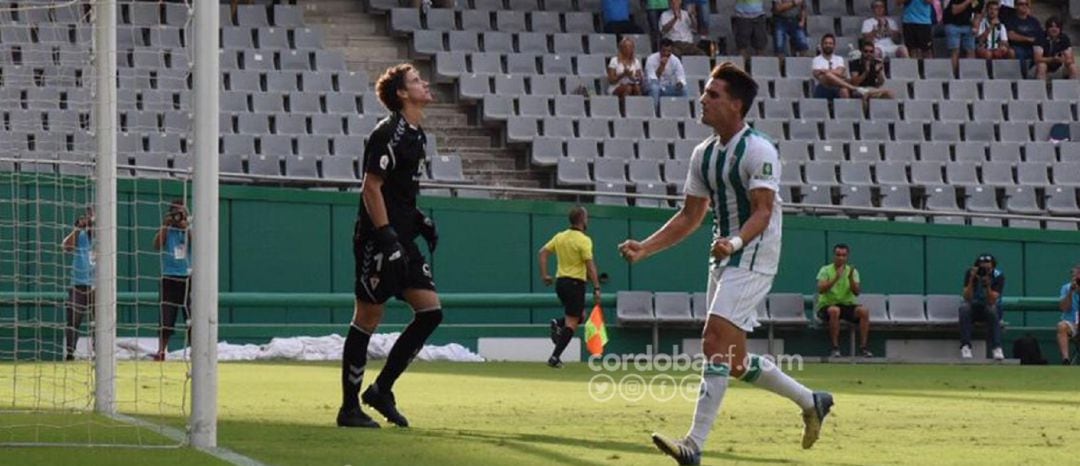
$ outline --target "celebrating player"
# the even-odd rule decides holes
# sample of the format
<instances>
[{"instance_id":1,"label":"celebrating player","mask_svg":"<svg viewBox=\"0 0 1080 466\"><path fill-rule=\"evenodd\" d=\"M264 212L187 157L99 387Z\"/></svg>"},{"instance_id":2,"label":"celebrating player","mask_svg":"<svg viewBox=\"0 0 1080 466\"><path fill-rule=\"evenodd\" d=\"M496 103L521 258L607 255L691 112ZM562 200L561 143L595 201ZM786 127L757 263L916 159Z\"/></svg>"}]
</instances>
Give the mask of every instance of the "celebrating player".
<instances>
[{"instance_id":1,"label":"celebrating player","mask_svg":"<svg viewBox=\"0 0 1080 466\"><path fill-rule=\"evenodd\" d=\"M779 194L780 167L777 150L769 138L746 125L744 118L756 97L758 86L751 76L730 62L715 67L702 97L702 123L712 127L715 134L696 147L691 157L684 206L662 227L643 241L628 240L619 246L620 254L631 263L635 263L674 245L690 235L699 227L711 203L715 219L707 295L709 314L703 332L703 352L706 358L699 395L691 428L685 439L673 440L654 432L653 439L656 446L681 464L699 464L703 447L726 390L729 376L757 385L792 400L802 409L804 422L803 447L810 448L818 438L821 426L833 403L831 394L823 392L813 392L784 373L767 358L747 353L747 335L757 324L755 310L771 288L780 258L782 217Z\"/></svg>"},{"instance_id":2,"label":"celebrating player","mask_svg":"<svg viewBox=\"0 0 1080 466\"><path fill-rule=\"evenodd\" d=\"M348 427L380 427L360 409L358 398L367 361L367 349L370 337L382 319L385 302L392 297L404 300L414 309L415 316L396 341L379 376L362 395L363 402L400 427L408 427L408 421L397 409L392 389L395 382L442 320L442 311L430 268L414 241L418 235L426 239L430 251L434 252L438 239L434 223L417 209L418 181L425 164L426 135L420 127L425 106L433 100L427 83L412 65L402 64L387 69L377 81L376 90L379 100L392 113L377 124L367 142L363 163L362 197L354 229L353 248L355 263L355 312L344 346L342 368L343 402L337 417L337 425Z\"/></svg>"}]
</instances>

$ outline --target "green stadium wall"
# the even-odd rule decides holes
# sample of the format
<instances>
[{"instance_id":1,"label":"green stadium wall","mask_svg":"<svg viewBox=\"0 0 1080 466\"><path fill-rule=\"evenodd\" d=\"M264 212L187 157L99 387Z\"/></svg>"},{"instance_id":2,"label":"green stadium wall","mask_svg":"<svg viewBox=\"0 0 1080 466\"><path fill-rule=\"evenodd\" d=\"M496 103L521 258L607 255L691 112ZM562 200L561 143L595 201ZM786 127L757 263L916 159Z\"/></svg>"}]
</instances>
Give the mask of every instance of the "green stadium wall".
<instances>
[{"instance_id":1,"label":"green stadium wall","mask_svg":"<svg viewBox=\"0 0 1080 466\"><path fill-rule=\"evenodd\" d=\"M860 269L865 293L959 294L963 273L978 253L993 252L1007 278L1005 296L1055 296L1071 265L1080 261L1080 232L1047 231L835 219L789 215L784 218L783 262L772 291L813 294L817 269L830 260L832 245L843 242L852 246L852 263ZM359 196L358 192L325 192L276 187L222 185L220 207L220 288L222 292L311 293L351 293L353 279L351 237ZM565 228L569 203L538 201L422 198L419 205L439 224L439 251L431 261L439 290L444 293L554 293L539 280L535 253L553 234ZM58 244L66 232L56 228L34 229L37 221L72 224L80 198L78 182L36 176L33 183L10 174L0 180L0 222L7 226L18 220L19 244L12 235L16 228L0 227L0 292L61 292L63 284L16 282L16 261L22 276L64 274L63 265L70 261L59 249L31 254L27 241ZM704 291L711 224L706 224L683 243L632 268L618 257L615 245L628 238L644 238L671 217L673 210L590 206L590 228L598 269L610 277L604 290ZM150 245L168 200L186 193L178 182L120 180L119 273L123 278L119 291L157 292L159 259ZM352 314L350 306L325 308L295 307L221 308L221 338L236 342L264 342L273 336L339 333ZM539 327L562 312L555 306L508 310L483 307L450 309L436 340L459 342L474 348L477 336L537 336ZM120 321L155 322L158 316L155 306L121 309ZM412 316L403 306L391 306L383 330L399 330ZM626 328L626 337L614 347L639 352L649 335ZM1023 318L1031 326L1051 326L1058 318L1053 312L1042 312ZM66 208L42 209L51 198L72 201ZM694 335L694 329L670 331L672 341ZM610 328L614 323L614 309L606 310ZM138 244L138 254L129 253Z\"/></svg>"}]
</instances>

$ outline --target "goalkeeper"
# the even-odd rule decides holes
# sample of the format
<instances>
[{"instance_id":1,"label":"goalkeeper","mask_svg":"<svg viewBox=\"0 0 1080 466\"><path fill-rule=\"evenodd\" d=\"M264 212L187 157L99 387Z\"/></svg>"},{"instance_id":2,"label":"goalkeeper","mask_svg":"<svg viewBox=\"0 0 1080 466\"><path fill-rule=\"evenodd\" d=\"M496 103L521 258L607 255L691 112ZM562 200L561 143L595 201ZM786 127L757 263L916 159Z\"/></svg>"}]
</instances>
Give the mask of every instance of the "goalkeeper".
<instances>
[{"instance_id":1,"label":"goalkeeper","mask_svg":"<svg viewBox=\"0 0 1080 466\"><path fill-rule=\"evenodd\" d=\"M378 99L392 113L377 124L368 139L363 160L362 197L354 229L353 248L355 263L355 310L343 350L342 375L343 401L337 417L337 425L345 427L380 427L361 410L358 399L367 360L367 346L383 315L386 301L393 296L406 301L415 312L414 318L397 339L380 374L362 395L362 401L397 426L408 427L408 421L397 409L393 385L442 320L442 311L430 267L414 241L417 236L424 236L430 252L434 253L438 238L434 223L416 208L420 176L425 166L426 135L420 126L425 106L433 100L427 83L412 65L402 64L386 69L375 85Z\"/></svg>"}]
</instances>

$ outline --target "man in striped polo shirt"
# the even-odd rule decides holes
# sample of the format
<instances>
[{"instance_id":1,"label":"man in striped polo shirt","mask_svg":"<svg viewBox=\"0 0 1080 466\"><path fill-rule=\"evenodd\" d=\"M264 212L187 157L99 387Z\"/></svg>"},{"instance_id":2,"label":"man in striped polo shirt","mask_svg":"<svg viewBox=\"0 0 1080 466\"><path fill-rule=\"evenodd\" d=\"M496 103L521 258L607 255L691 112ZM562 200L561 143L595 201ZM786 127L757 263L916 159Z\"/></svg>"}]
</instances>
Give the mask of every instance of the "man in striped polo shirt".
<instances>
[{"instance_id":1,"label":"man in striped polo shirt","mask_svg":"<svg viewBox=\"0 0 1080 466\"><path fill-rule=\"evenodd\" d=\"M803 448L810 448L818 438L822 423L833 403L831 394L823 392L813 392L784 373L770 359L747 353L747 334L757 326L756 309L770 289L780 262L782 217L779 194L780 166L775 145L768 137L751 129L743 120L757 95L757 85L751 76L733 64L724 63L714 68L702 98L702 123L711 126L715 134L693 149L686 185L684 207L656 232L643 241L629 240L620 245L620 252L629 262L634 263L676 244L693 233L700 225L711 204L715 220L707 295L709 315L704 328L702 348L705 358L701 386L691 429L685 438L676 440L654 433L652 437L656 446L681 464L699 464L703 447L725 393L729 376L757 385L794 401L802 410L805 427L802 442Z\"/></svg>"}]
</instances>

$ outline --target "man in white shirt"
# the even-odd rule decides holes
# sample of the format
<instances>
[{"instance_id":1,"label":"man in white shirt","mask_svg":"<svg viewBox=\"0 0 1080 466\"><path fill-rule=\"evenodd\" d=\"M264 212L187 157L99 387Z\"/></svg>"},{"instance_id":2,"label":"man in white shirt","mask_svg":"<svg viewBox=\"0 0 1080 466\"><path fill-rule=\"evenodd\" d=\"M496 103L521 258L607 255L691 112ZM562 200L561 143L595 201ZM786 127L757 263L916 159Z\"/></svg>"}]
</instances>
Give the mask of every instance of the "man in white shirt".
<instances>
[{"instance_id":1,"label":"man in white shirt","mask_svg":"<svg viewBox=\"0 0 1080 466\"><path fill-rule=\"evenodd\" d=\"M686 78L685 71L678 57L672 53L672 44L670 39L665 38L660 41L660 51L652 54L646 59L645 69L646 93L653 98L658 109L661 97L676 96L681 97L686 96Z\"/></svg>"},{"instance_id":2,"label":"man in white shirt","mask_svg":"<svg viewBox=\"0 0 1080 466\"><path fill-rule=\"evenodd\" d=\"M747 334L759 325L756 310L770 290L780 264L782 236L782 200L780 196L781 165L776 147L771 138L750 128L744 119L753 106L759 87L748 73L728 62L715 67L701 98L700 122L711 127L715 132L695 148L691 156L685 188L684 206L654 233L644 240L628 240L619 246L620 254L632 265L664 250L691 236L700 226L711 208L714 222L707 290L708 315L703 331L702 352L705 358L699 392L689 433L683 438L671 438L658 433L652 435L653 442L659 449L682 465L700 465L701 456L731 378L765 389L793 401L801 410L804 423L802 447L808 450L818 440L823 422L834 404L833 396L826 392L814 392L788 375L768 358L747 352Z\"/></svg>"},{"instance_id":3,"label":"man in white shirt","mask_svg":"<svg viewBox=\"0 0 1080 466\"><path fill-rule=\"evenodd\" d=\"M823 98L831 100L837 98L850 98L853 91L857 93L860 89L848 82L845 63L843 58L834 54L835 44L835 37L831 34L826 34L821 38L820 47L821 53L813 59L812 66L813 77L819 82L814 86L813 98Z\"/></svg>"},{"instance_id":4,"label":"man in white shirt","mask_svg":"<svg viewBox=\"0 0 1080 466\"><path fill-rule=\"evenodd\" d=\"M882 0L873 0L872 7L874 16L864 20L861 31L864 38L872 41L876 47L879 58L895 57L904 58L908 56L907 48L897 43L901 41L901 31L895 20L887 15L886 2Z\"/></svg>"},{"instance_id":5,"label":"man in white shirt","mask_svg":"<svg viewBox=\"0 0 1080 466\"><path fill-rule=\"evenodd\" d=\"M694 29L692 17L689 13L681 8L682 0L670 0L670 9L663 12L660 17L659 23L662 37L671 40L673 52L678 56L691 55L704 55L703 51L694 44Z\"/></svg>"}]
</instances>

